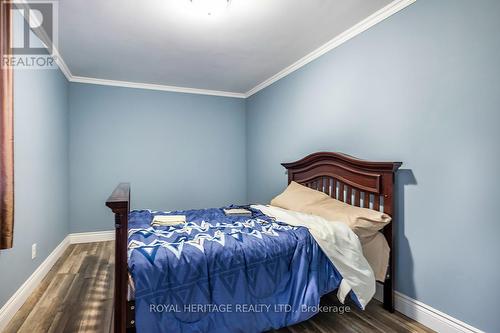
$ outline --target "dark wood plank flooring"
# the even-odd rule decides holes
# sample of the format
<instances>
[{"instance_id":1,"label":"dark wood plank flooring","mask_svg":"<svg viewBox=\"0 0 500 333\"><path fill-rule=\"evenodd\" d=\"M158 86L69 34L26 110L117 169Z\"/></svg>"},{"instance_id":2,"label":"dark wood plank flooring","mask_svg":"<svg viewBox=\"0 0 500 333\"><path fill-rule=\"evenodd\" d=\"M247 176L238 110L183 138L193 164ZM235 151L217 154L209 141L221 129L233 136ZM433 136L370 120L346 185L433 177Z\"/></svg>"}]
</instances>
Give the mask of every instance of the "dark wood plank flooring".
<instances>
[{"instance_id":1,"label":"dark wood plank flooring","mask_svg":"<svg viewBox=\"0 0 500 333\"><path fill-rule=\"evenodd\" d=\"M110 332L112 319L114 248L114 242L102 242L71 245L18 312L5 329L5 333L65 332ZM383 309L380 302L373 300L365 311L359 311L353 305L349 306L352 311L341 314L329 313L320 313L308 321L286 328L273 331L281 333L331 333L368 332L398 333L405 332L434 332L422 325L398 313L391 314ZM335 305L340 306L334 295L326 295L322 301L322 305Z\"/></svg>"}]
</instances>

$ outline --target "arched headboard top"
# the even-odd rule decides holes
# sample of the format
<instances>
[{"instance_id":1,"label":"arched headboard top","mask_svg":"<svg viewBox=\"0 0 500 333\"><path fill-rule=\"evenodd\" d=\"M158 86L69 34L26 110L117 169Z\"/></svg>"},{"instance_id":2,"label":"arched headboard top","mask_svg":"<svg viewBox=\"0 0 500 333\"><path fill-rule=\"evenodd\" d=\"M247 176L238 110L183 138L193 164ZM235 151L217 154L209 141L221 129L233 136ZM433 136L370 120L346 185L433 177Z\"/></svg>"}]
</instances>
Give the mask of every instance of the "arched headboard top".
<instances>
[{"instance_id":1,"label":"arched headboard top","mask_svg":"<svg viewBox=\"0 0 500 333\"><path fill-rule=\"evenodd\" d=\"M330 162L338 162L339 164L350 165L354 167L369 171L386 171L395 172L402 164L402 162L386 162L370 161L364 160L339 152L318 152L309 155L295 162L283 163L281 164L287 169L298 169L309 166L315 163L323 161Z\"/></svg>"},{"instance_id":2,"label":"arched headboard top","mask_svg":"<svg viewBox=\"0 0 500 333\"><path fill-rule=\"evenodd\" d=\"M324 192L335 198L343 200L350 204L354 204L350 195L357 195L361 192L367 195L375 195L375 201L377 211L379 208L379 195L386 199L392 196L393 176L396 171L402 164L401 162L383 162L367 161L356 158L346 154L335 152L317 152L309 155L295 162L281 164L288 170L288 182L294 181ZM341 187L341 194L336 189L335 194L329 191L332 181L336 188ZM348 191L344 197L344 189Z\"/></svg>"}]
</instances>

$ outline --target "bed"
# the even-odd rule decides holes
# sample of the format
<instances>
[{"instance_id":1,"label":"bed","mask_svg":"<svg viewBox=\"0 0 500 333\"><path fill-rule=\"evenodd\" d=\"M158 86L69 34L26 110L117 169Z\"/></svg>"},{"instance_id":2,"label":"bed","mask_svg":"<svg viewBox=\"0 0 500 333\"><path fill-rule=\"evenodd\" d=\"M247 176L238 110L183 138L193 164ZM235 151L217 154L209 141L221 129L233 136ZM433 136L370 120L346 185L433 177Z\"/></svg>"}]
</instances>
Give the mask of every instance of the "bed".
<instances>
[{"instance_id":1,"label":"bed","mask_svg":"<svg viewBox=\"0 0 500 333\"><path fill-rule=\"evenodd\" d=\"M149 331L166 328L170 331L190 331L185 328L198 325L194 331L209 331L218 325L228 325L232 331L251 332L283 326L307 319L315 313L314 306L322 295L337 289L340 295L342 275L321 250L306 227L291 225L265 214L255 206L247 207L252 213L252 217L231 217L228 221L220 209L195 210L182 212L188 219L188 224L179 229L169 228L162 230L151 229L149 224L153 215L170 214L172 212L130 211L130 184L121 182L105 203L115 214L116 241L115 254L114 332L136 331L136 327ZM383 233L390 249L390 253L384 285L384 308L394 312L394 252L393 239L394 205L393 191L396 170L401 166L401 162L377 162L361 160L341 153L319 152L292 163L282 163L288 174L288 183L295 182L324 193L347 204L381 211L393 217L393 221L384 228ZM235 313L234 309L213 308L206 312L209 304L230 304L231 300L252 306ZM293 309L301 304L312 305L299 313L275 308L288 305ZM188 317L180 308L187 299L191 305L197 304L198 309L190 309ZM362 307L361 297L353 289L345 294ZM134 283L134 298L129 293L130 275ZM196 236L185 238L186 230ZM266 306L272 305L275 310L271 314ZM189 288L189 278L197 282ZM160 305L159 309L151 308L151 304ZM201 262L195 258L208 258ZM189 245L179 249L187 241Z\"/></svg>"}]
</instances>

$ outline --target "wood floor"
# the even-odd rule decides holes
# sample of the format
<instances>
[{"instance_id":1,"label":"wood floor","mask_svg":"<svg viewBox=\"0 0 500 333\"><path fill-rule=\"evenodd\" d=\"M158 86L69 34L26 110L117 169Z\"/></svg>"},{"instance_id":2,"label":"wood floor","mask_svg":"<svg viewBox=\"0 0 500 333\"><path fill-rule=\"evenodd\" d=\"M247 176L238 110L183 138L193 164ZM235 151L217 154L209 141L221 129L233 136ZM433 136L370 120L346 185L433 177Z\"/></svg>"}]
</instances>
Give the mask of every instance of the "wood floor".
<instances>
[{"instance_id":1,"label":"wood floor","mask_svg":"<svg viewBox=\"0 0 500 333\"><path fill-rule=\"evenodd\" d=\"M54 266L37 289L18 312L6 328L5 333L68 332L111 332L113 289L114 241L73 245L70 246ZM351 304L350 311L343 314L320 313L308 321L286 328L274 331L281 333L331 333L368 332L398 333L403 332L434 332L420 324L398 313L391 314L383 309L380 302L373 300L365 311L359 311ZM333 296L328 295L321 300L323 305L340 305Z\"/></svg>"}]
</instances>

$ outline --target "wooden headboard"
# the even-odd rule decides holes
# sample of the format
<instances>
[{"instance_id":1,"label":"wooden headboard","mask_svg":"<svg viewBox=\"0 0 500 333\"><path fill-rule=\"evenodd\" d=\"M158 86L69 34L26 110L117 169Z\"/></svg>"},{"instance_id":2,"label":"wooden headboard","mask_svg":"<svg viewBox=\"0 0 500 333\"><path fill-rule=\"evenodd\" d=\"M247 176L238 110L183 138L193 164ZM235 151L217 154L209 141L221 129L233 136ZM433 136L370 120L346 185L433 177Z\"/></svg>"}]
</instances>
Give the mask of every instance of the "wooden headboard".
<instances>
[{"instance_id":1,"label":"wooden headboard","mask_svg":"<svg viewBox=\"0 0 500 333\"><path fill-rule=\"evenodd\" d=\"M391 250L387 276L384 285L384 308L394 312L394 257L395 253L394 242L393 224L396 223L394 213L394 191L395 173L402 164L401 162L376 162L362 160L342 153L330 152L318 152L307 156L295 162L281 164L288 170L288 183L293 181L325 193L336 199L355 206L373 209L389 214L394 220L384 228L383 232Z\"/></svg>"}]
</instances>

